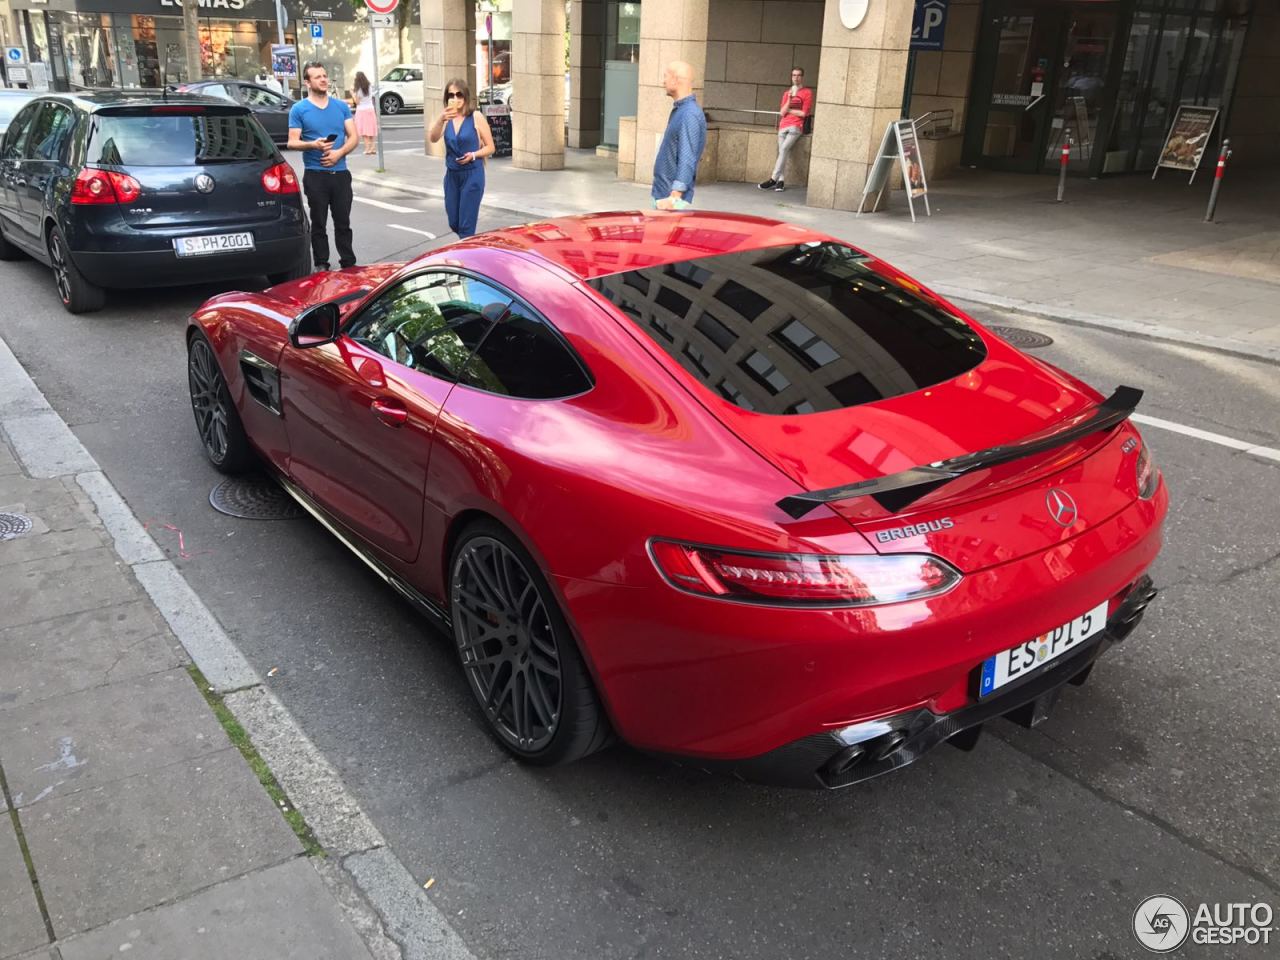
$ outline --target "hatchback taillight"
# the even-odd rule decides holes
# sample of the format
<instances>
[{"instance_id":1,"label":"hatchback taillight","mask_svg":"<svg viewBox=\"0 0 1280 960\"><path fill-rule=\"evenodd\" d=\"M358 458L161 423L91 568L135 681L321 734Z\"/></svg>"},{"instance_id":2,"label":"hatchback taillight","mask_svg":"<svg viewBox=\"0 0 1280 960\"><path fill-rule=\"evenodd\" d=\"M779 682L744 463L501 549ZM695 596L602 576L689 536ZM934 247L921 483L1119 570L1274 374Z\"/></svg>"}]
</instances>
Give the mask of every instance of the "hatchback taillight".
<instances>
[{"instance_id":1,"label":"hatchback taillight","mask_svg":"<svg viewBox=\"0 0 1280 960\"><path fill-rule=\"evenodd\" d=\"M133 177L123 173L89 168L81 169L73 184L70 203L80 205L131 203L138 199L142 190L141 184Z\"/></svg>"},{"instance_id":2,"label":"hatchback taillight","mask_svg":"<svg viewBox=\"0 0 1280 960\"><path fill-rule=\"evenodd\" d=\"M261 178L264 189L271 194L299 194L299 184L296 174L288 163L282 162L276 164L264 171Z\"/></svg>"},{"instance_id":3,"label":"hatchback taillight","mask_svg":"<svg viewBox=\"0 0 1280 960\"><path fill-rule=\"evenodd\" d=\"M717 599L780 605L837 606L862 606L889 603L937 595L951 589L962 575L942 559L925 554L861 555L835 555L742 553L663 540L653 539L649 544L652 561L669 584L683 591Z\"/></svg>"}]
</instances>

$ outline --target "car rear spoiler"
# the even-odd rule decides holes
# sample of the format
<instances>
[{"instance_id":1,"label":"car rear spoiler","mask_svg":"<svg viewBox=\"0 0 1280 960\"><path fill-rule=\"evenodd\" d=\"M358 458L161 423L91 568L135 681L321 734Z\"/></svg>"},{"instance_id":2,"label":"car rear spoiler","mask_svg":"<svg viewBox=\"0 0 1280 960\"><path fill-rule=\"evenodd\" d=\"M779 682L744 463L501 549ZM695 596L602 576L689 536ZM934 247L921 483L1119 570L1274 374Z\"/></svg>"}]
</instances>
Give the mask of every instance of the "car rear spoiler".
<instances>
[{"instance_id":1,"label":"car rear spoiler","mask_svg":"<svg viewBox=\"0 0 1280 960\"><path fill-rule=\"evenodd\" d=\"M1039 433L1014 442L912 468L896 473L842 486L788 496L777 502L777 506L791 517L800 519L821 504L870 495L884 509L897 512L934 489L969 472L1009 462L1059 447L1095 432L1107 429L1125 420L1132 414L1143 394L1141 389L1119 385L1112 395L1093 408Z\"/></svg>"}]
</instances>

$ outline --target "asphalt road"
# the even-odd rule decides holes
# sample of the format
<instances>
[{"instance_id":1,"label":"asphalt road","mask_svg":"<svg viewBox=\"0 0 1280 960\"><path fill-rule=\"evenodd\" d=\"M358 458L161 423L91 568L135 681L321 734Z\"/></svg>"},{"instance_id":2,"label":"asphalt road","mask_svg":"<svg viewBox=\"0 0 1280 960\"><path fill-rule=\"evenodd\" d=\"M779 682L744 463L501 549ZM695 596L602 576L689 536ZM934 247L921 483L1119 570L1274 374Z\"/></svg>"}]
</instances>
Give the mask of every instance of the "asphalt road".
<instances>
[{"instance_id":1,"label":"asphalt road","mask_svg":"<svg viewBox=\"0 0 1280 960\"><path fill-rule=\"evenodd\" d=\"M431 895L479 957L560 960L661 957L761 960L850 957L1129 957L1143 955L1130 930L1134 910L1145 897L1162 892L1192 903L1266 900L1280 910L1280 658L1276 645L1280 575L1280 463L1168 429L1143 428L1173 496L1166 548L1153 574L1163 592L1136 633L1104 658L1085 687L1068 689L1050 721L1033 732L999 722L970 754L945 747L896 775L831 795L770 789L709 776L617 747L569 768L540 771L516 766L484 734L449 645L311 520L242 521L215 513L206 498L220 478L200 455L187 397L182 330L186 317L214 288L115 294L102 313L75 318L60 310L47 269L24 262L0 264L0 333L249 658L305 728L341 773L395 852L422 881L434 877ZM1280 378L1274 365L980 310L979 318L1048 333L1056 342L1036 354L1071 370L1106 392L1119 382L1144 387L1143 414L1253 443L1280 448ZM438 201L365 191L355 210L356 250L362 260L407 257L433 244L421 233L446 233ZM1268 948L1187 946L1180 956L1263 957ZM486 210L481 228L507 221Z\"/></svg>"}]
</instances>

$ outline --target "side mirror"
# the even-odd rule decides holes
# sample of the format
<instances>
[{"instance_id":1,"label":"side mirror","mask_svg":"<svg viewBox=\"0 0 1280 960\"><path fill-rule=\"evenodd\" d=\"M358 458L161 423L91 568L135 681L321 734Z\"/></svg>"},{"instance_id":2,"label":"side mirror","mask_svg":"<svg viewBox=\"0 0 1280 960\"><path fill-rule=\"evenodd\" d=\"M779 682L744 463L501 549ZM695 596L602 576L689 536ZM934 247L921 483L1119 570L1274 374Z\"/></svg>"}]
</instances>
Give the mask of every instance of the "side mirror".
<instances>
[{"instance_id":1,"label":"side mirror","mask_svg":"<svg viewBox=\"0 0 1280 960\"><path fill-rule=\"evenodd\" d=\"M309 308L297 316L290 325L289 333L290 342L295 348L304 349L335 342L339 331L340 314L338 305L332 302L324 302Z\"/></svg>"}]
</instances>

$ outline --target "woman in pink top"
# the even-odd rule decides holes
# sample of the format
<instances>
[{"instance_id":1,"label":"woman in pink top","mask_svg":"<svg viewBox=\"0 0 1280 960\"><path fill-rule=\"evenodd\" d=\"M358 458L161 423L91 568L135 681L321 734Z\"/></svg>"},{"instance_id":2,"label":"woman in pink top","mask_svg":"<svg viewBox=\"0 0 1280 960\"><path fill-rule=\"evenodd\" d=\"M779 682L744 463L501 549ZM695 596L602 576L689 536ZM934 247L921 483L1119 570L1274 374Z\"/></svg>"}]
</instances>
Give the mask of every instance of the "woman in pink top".
<instances>
[{"instance_id":1,"label":"woman in pink top","mask_svg":"<svg viewBox=\"0 0 1280 960\"><path fill-rule=\"evenodd\" d=\"M785 168L790 151L803 132L805 119L812 113L813 92L803 85L804 70L796 66L791 72L791 86L783 93L779 111L777 159L771 177L758 184L759 189L781 192L785 189L784 179Z\"/></svg>"}]
</instances>

